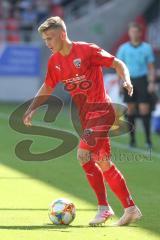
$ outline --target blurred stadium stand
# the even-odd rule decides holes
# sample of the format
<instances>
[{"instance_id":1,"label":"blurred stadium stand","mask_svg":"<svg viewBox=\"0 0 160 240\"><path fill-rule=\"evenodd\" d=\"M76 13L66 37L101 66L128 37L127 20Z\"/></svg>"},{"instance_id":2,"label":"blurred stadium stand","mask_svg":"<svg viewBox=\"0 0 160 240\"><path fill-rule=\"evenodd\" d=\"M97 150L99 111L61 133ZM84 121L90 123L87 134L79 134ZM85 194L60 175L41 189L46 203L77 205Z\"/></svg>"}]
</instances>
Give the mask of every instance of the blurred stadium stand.
<instances>
[{"instance_id":1,"label":"blurred stadium stand","mask_svg":"<svg viewBox=\"0 0 160 240\"><path fill-rule=\"evenodd\" d=\"M37 34L35 34L38 25L42 22L48 17L57 15L63 18L68 22L75 20L89 13L94 9L94 11L98 5L98 7L112 0L95 0L91 1L79 0L74 1L72 0L41 0L37 0L33 1L29 0L0 0L0 42L5 41L17 43L21 41L28 42L37 40Z\"/></svg>"},{"instance_id":2,"label":"blurred stadium stand","mask_svg":"<svg viewBox=\"0 0 160 240\"><path fill-rule=\"evenodd\" d=\"M133 20L137 16L141 15L150 3L154 1L150 0L143 0L140 5L138 0L131 1L121 0L75 0L77 1L71 0L34 0L2 0L0 3L0 41L17 42L23 42L38 41L37 31L37 26L48 17L58 15L63 18L68 24L68 29L71 36L76 40L84 40L84 35L86 41L92 41L110 47L114 42L126 29L126 22ZM109 26L112 22L112 28ZM107 33L109 28L109 34Z\"/></svg>"}]
</instances>

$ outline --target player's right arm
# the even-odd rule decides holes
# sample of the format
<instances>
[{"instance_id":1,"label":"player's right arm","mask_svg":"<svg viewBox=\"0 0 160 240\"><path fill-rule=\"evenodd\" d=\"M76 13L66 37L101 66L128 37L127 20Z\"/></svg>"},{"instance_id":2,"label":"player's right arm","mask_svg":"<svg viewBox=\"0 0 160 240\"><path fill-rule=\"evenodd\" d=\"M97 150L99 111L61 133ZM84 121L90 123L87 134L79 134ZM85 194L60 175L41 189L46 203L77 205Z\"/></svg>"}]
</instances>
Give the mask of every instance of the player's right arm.
<instances>
[{"instance_id":1,"label":"player's right arm","mask_svg":"<svg viewBox=\"0 0 160 240\"><path fill-rule=\"evenodd\" d=\"M23 121L26 126L31 126L32 118L37 108L41 106L49 97L52 93L55 87L58 82L58 80L56 77L53 68L54 70L54 63L52 57L53 56L51 56L48 62L48 66L46 75L45 80L41 87L37 93L29 107L25 113L23 117Z\"/></svg>"},{"instance_id":2,"label":"player's right arm","mask_svg":"<svg viewBox=\"0 0 160 240\"><path fill-rule=\"evenodd\" d=\"M48 85L44 82L43 84L37 93L29 107L25 113L23 117L23 121L26 126L31 126L32 122L32 118L37 108L43 104L49 97L52 93L53 92L53 88L52 87Z\"/></svg>"}]
</instances>

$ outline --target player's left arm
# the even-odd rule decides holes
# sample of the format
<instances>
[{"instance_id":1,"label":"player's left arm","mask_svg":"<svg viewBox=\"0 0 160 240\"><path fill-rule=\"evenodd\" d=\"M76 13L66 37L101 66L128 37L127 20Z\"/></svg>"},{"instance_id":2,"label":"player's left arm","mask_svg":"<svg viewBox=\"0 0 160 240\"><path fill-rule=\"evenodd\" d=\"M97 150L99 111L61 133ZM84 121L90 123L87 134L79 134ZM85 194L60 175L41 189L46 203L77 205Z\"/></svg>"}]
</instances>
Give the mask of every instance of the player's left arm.
<instances>
[{"instance_id":1,"label":"player's left arm","mask_svg":"<svg viewBox=\"0 0 160 240\"><path fill-rule=\"evenodd\" d=\"M111 67L114 68L117 73L122 80L123 82L123 87L127 89L129 97L130 96L132 96L133 92L133 86L131 82L130 77L129 71L127 67L124 62L117 58L114 58L113 62L112 63Z\"/></svg>"},{"instance_id":2,"label":"player's left arm","mask_svg":"<svg viewBox=\"0 0 160 240\"><path fill-rule=\"evenodd\" d=\"M155 58L153 50L151 46L151 45L148 44L146 50L146 58L148 69L148 91L151 93L155 91L155 86L156 74L154 62L155 62Z\"/></svg>"},{"instance_id":3,"label":"player's left arm","mask_svg":"<svg viewBox=\"0 0 160 240\"><path fill-rule=\"evenodd\" d=\"M115 69L117 73L123 81L123 87L127 89L129 95L132 96L133 92L133 87L131 82L130 77L129 71L124 62L115 57L103 49L94 44L91 44L90 47L90 53L91 51L90 57L90 61L91 65L96 65L109 68L113 68Z\"/></svg>"},{"instance_id":4,"label":"player's left arm","mask_svg":"<svg viewBox=\"0 0 160 240\"><path fill-rule=\"evenodd\" d=\"M155 91L155 86L156 72L155 68L154 63L149 63L148 66L148 83L149 81L148 87L148 91L151 93Z\"/></svg>"}]
</instances>

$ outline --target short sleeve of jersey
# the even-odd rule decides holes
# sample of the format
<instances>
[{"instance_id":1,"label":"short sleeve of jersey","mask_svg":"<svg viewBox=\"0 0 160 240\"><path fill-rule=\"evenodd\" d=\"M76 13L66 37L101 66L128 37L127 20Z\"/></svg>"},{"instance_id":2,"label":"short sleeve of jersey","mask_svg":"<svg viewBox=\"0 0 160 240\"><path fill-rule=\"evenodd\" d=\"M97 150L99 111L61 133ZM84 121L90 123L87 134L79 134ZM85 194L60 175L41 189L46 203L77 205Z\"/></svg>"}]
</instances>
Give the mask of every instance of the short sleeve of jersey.
<instances>
[{"instance_id":1,"label":"short sleeve of jersey","mask_svg":"<svg viewBox=\"0 0 160 240\"><path fill-rule=\"evenodd\" d=\"M154 56L154 54L151 46L148 44L147 49L147 62L149 63L153 63L155 61Z\"/></svg>"},{"instance_id":2,"label":"short sleeve of jersey","mask_svg":"<svg viewBox=\"0 0 160 240\"><path fill-rule=\"evenodd\" d=\"M55 88L56 84L57 86L58 80L56 78L56 77L53 71L53 66L52 68L53 64L51 59L49 59L48 64L47 73L46 74L45 81L44 81L46 85L52 87L50 88Z\"/></svg>"},{"instance_id":3,"label":"short sleeve of jersey","mask_svg":"<svg viewBox=\"0 0 160 240\"><path fill-rule=\"evenodd\" d=\"M117 53L116 54L117 58L123 61L124 61L124 57L125 59L124 54L124 47L122 46L121 45L118 49Z\"/></svg>"},{"instance_id":4,"label":"short sleeve of jersey","mask_svg":"<svg viewBox=\"0 0 160 240\"><path fill-rule=\"evenodd\" d=\"M112 66L113 61L115 57L103 49L98 46L94 44L90 44L89 47L90 45L90 61L92 65L103 66L108 68Z\"/></svg>"}]
</instances>

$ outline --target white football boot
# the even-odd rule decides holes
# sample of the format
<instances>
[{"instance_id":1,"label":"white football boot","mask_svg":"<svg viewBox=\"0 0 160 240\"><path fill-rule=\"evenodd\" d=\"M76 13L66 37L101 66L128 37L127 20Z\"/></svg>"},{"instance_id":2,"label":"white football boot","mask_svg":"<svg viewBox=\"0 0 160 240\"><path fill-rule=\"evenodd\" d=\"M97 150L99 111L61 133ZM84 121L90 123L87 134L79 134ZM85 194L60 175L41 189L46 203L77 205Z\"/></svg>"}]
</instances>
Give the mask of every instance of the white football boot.
<instances>
[{"instance_id":1,"label":"white football boot","mask_svg":"<svg viewBox=\"0 0 160 240\"><path fill-rule=\"evenodd\" d=\"M133 222L135 222L141 219L142 215L141 211L140 210L137 206L131 206L133 207L129 207L124 210L124 213L122 217L114 224L112 225L117 226L124 226L129 224Z\"/></svg>"},{"instance_id":2,"label":"white football boot","mask_svg":"<svg viewBox=\"0 0 160 240\"><path fill-rule=\"evenodd\" d=\"M102 224L103 223L104 223L110 218L114 215L114 212L110 206L103 206L99 205L98 207L98 211L96 215L89 223L90 226L97 226Z\"/></svg>"}]
</instances>

